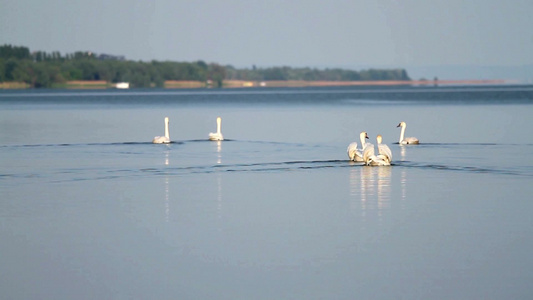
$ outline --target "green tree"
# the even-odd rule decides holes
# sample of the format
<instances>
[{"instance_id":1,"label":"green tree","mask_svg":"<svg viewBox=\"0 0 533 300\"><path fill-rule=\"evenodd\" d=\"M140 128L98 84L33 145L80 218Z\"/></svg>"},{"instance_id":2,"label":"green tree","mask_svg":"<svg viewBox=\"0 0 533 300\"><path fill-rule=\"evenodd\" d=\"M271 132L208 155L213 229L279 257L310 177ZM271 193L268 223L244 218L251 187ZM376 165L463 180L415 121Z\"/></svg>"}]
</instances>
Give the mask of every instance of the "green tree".
<instances>
[{"instance_id":1,"label":"green tree","mask_svg":"<svg viewBox=\"0 0 533 300\"><path fill-rule=\"evenodd\" d=\"M4 46L0 46L0 57L6 59L13 58L21 60L25 59L29 59L31 58L29 48L25 47L21 47L9 45L2 45Z\"/></svg>"},{"instance_id":2,"label":"green tree","mask_svg":"<svg viewBox=\"0 0 533 300\"><path fill-rule=\"evenodd\" d=\"M225 69L223 66L213 63L209 65L208 72L208 79L212 80L218 88L223 86L223 81L225 78Z\"/></svg>"},{"instance_id":3,"label":"green tree","mask_svg":"<svg viewBox=\"0 0 533 300\"><path fill-rule=\"evenodd\" d=\"M4 82L5 80L5 62L4 58L1 58L0 56L0 82Z\"/></svg>"}]
</instances>

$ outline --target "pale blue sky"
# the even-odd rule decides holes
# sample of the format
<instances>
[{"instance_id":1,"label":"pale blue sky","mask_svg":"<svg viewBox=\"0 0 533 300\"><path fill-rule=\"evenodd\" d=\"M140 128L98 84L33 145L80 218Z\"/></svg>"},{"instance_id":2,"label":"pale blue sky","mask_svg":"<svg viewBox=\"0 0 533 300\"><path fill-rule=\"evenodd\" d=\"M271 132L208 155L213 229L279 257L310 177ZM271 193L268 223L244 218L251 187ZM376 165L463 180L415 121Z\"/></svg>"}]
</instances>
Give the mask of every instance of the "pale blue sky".
<instances>
[{"instance_id":1,"label":"pale blue sky","mask_svg":"<svg viewBox=\"0 0 533 300\"><path fill-rule=\"evenodd\" d=\"M522 67L533 64L533 0L419 0L190 0L153 0L149 1L121 0L0 0L0 43L27 46L32 50L59 51L63 54L80 50L119 55L125 55L127 59L140 60L205 61L244 67L258 66L329 67L340 67L356 69L371 67L404 67L412 74L430 67L448 67L469 66L484 70L488 67Z\"/></svg>"}]
</instances>

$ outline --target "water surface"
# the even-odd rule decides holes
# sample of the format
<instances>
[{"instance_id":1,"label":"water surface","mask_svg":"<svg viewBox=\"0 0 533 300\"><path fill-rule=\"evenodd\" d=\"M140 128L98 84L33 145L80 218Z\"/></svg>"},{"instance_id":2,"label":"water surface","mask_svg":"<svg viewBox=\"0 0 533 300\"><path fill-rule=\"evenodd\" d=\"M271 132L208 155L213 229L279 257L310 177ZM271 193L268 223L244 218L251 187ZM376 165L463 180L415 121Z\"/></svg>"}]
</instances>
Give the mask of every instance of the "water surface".
<instances>
[{"instance_id":1,"label":"water surface","mask_svg":"<svg viewBox=\"0 0 533 300\"><path fill-rule=\"evenodd\" d=\"M533 243L530 196L533 192L533 136L527 133L532 127L533 90L527 86L502 87L259 89L255 90L7 91L0 92L0 253L0 287L6 298L105 299L129 298L190 299L303 299L333 298L414 299L531 298L532 264L528 253ZM365 129L374 143L378 132L393 151L393 167L367 167L347 161L346 148ZM399 146L399 121L407 121L407 135L418 137L423 143L417 146ZM151 145L152 136L163 134L163 117L169 116L172 145ZM223 143L206 141L208 133L215 130L215 117L222 116Z\"/></svg>"}]
</instances>

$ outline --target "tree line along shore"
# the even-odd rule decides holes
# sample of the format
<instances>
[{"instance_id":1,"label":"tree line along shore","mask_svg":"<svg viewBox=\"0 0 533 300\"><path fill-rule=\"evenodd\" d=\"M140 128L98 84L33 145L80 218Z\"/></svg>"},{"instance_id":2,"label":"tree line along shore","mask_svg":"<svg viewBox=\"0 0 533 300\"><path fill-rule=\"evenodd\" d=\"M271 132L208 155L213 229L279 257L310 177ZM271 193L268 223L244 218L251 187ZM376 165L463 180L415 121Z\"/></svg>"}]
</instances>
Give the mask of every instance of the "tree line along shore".
<instances>
[{"instance_id":1,"label":"tree line along shore","mask_svg":"<svg viewBox=\"0 0 533 300\"><path fill-rule=\"evenodd\" d=\"M219 87L298 86L351 85L369 82L389 84L393 82L407 83L412 82L405 69L370 69L358 71L338 68L327 69L307 68L294 68L286 66L262 68L253 66L249 68L236 68L230 65L223 65L216 63L207 63L201 60L193 62L153 61L148 62L127 60L122 56L94 53L86 50L64 55L58 52L30 51L29 47L4 45L0 47L0 84L2 88L106 88L117 87L118 83L128 82L129 87L144 88L150 87L185 88Z\"/></svg>"},{"instance_id":2,"label":"tree line along shore","mask_svg":"<svg viewBox=\"0 0 533 300\"><path fill-rule=\"evenodd\" d=\"M58 52L30 51L29 47L5 45L0 47L0 89L48 88L67 88L100 89L120 87L127 87L146 88L150 87L169 88L197 88L220 87L234 88L245 87L293 87L326 86L383 85L435 85L458 84L500 84L505 82L500 80L448 81L436 80L411 80L405 69L370 69L358 71L338 68L329 69L280 67L259 68L254 66L250 68L236 68L230 65L223 65L201 61L189 62L159 61L154 60L149 62L126 60L124 56L120 56L82 51L64 55Z\"/></svg>"}]
</instances>

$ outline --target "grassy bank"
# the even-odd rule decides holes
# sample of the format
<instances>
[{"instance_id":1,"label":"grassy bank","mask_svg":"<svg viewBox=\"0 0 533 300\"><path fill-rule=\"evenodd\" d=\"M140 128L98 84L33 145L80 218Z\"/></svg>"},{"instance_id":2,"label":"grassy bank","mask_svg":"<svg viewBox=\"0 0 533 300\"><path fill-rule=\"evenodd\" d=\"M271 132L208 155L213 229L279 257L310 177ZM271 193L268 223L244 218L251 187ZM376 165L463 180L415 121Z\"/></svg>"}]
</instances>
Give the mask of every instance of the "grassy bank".
<instances>
[{"instance_id":1,"label":"grassy bank","mask_svg":"<svg viewBox=\"0 0 533 300\"><path fill-rule=\"evenodd\" d=\"M0 89L25 89L30 88L30 85L26 83L22 82L0 82Z\"/></svg>"}]
</instances>

